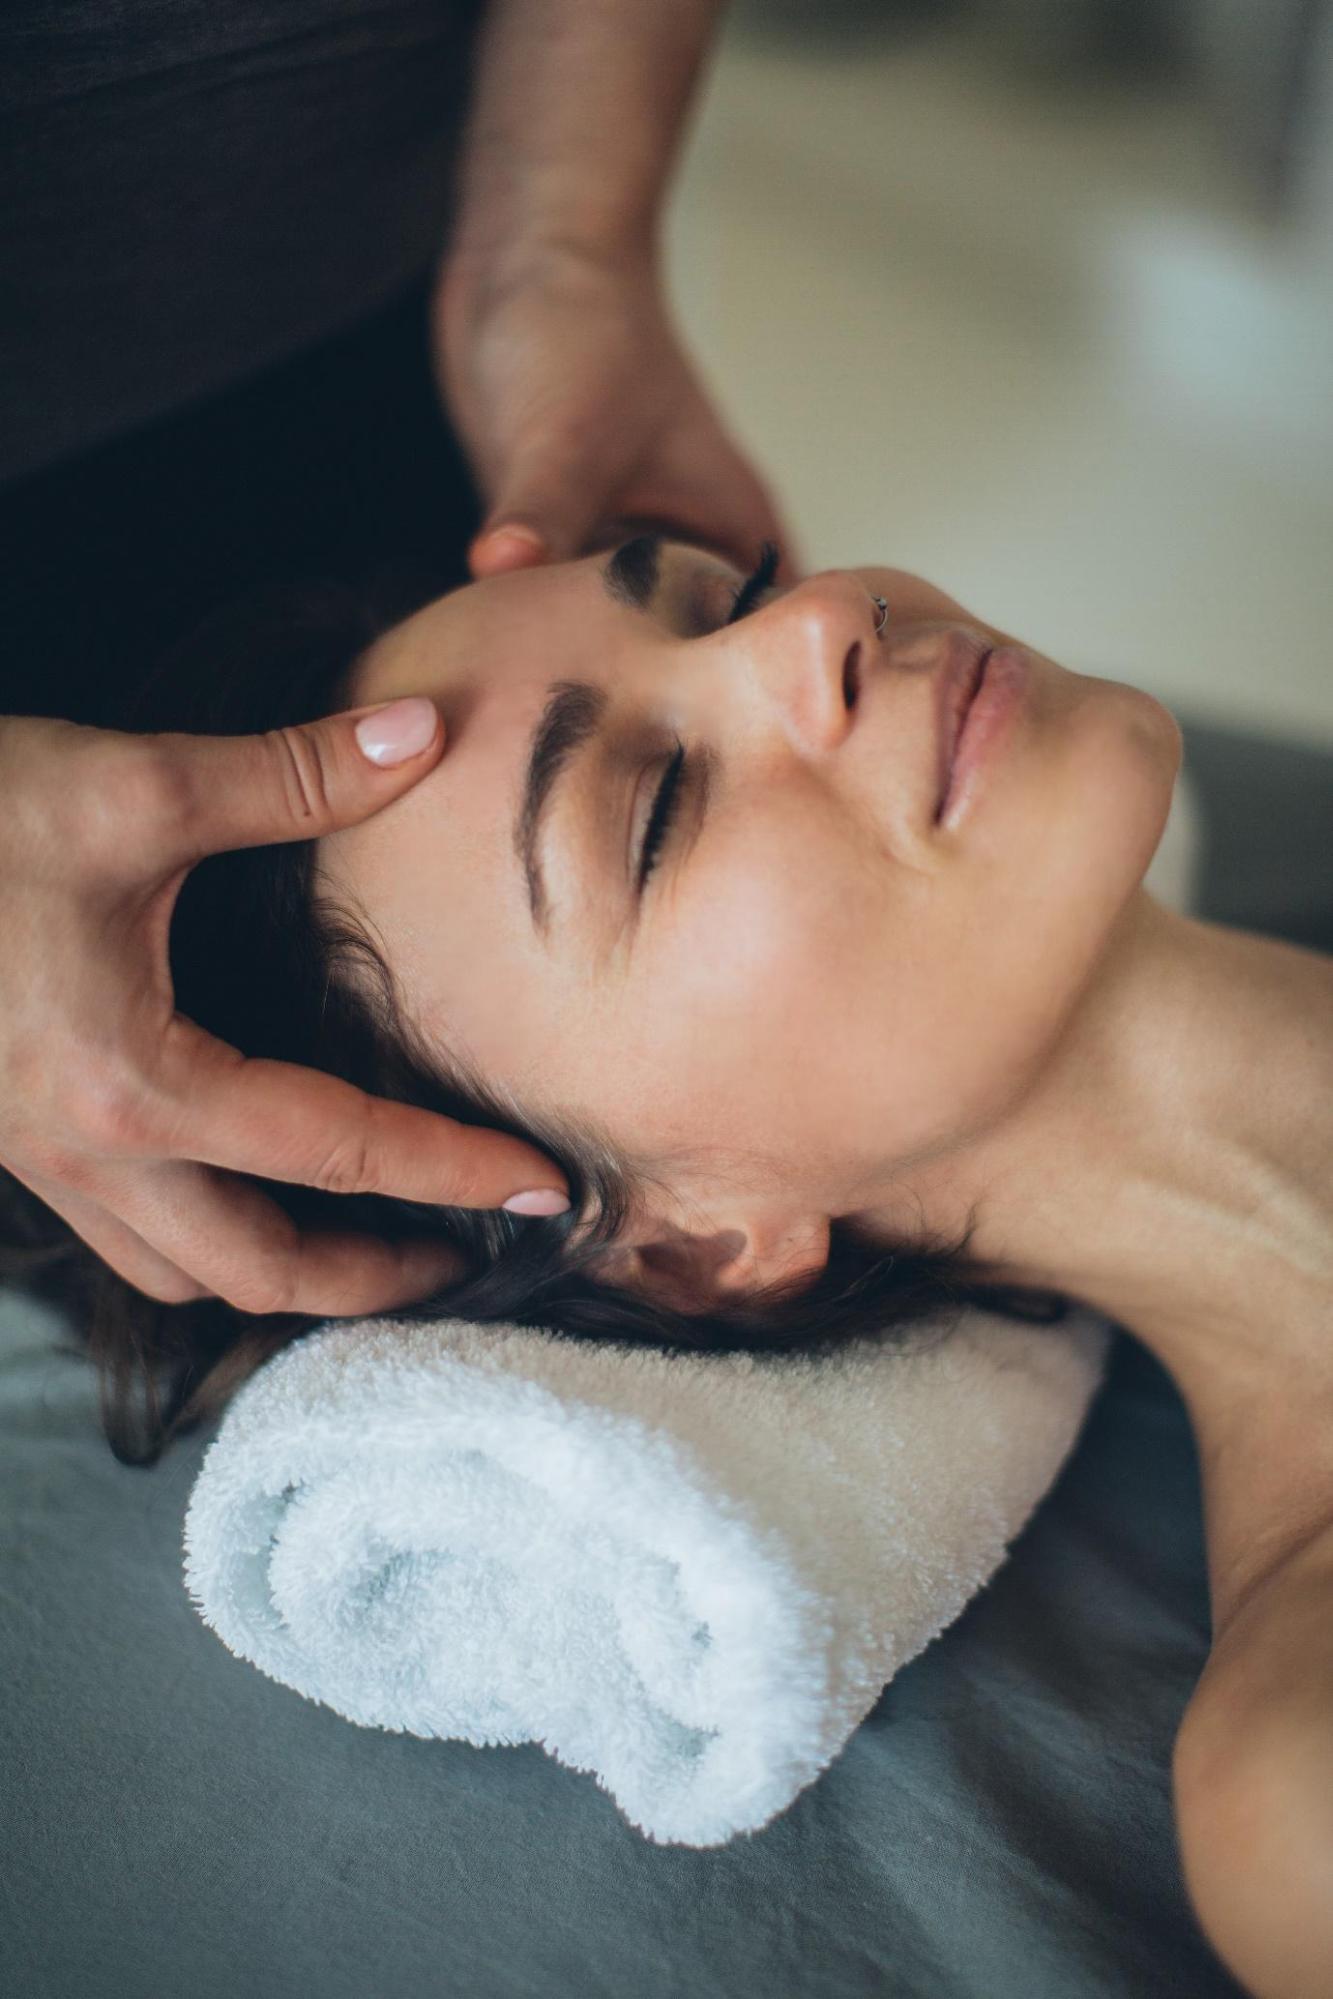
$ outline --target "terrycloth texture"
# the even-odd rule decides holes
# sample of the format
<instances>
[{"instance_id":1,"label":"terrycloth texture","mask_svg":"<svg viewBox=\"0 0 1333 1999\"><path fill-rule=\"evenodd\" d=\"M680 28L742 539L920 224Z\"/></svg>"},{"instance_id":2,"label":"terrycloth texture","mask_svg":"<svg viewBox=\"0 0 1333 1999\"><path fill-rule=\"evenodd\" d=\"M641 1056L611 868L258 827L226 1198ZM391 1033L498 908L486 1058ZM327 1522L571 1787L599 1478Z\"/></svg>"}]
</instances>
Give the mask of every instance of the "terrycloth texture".
<instances>
[{"instance_id":1,"label":"terrycloth texture","mask_svg":"<svg viewBox=\"0 0 1333 1999\"><path fill-rule=\"evenodd\" d=\"M271 1360L238 1392L200 1469L185 1523L187 1587L200 1613L234 1653L360 1724L487 1744L537 1741L568 1767L592 1771L633 1823L655 1840L709 1847L768 1823L836 1756L894 1673L944 1628L991 1575L1070 1451L1102 1372L1108 1332L1097 1318L1039 1328L968 1310L922 1352L861 1340L828 1357L678 1354L557 1338L528 1329L367 1322L318 1330Z\"/></svg>"}]
</instances>

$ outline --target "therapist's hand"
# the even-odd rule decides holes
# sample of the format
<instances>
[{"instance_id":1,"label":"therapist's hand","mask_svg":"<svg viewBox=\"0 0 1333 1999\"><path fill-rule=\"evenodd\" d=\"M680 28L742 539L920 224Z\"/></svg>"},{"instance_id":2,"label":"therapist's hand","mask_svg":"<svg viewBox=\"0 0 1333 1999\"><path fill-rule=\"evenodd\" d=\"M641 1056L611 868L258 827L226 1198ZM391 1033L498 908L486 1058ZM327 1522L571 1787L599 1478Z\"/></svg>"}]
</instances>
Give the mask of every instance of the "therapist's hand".
<instances>
[{"instance_id":1,"label":"therapist's hand","mask_svg":"<svg viewBox=\"0 0 1333 1999\"><path fill-rule=\"evenodd\" d=\"M476 578L548 560L568 559L604 542L615 528L649 524L713 548L749 569L765 539L777 541L791 575L796 554L766 486L726 432L678 342L650 256L545 247L527 250L513 260L446 261L434 300L435 353L441 388L487 505L486 520L469 553Z\"/></svg>"},{"instance_id":2,"label":"therapist's hand","mask_svg":"<svg viewBox=\"0 0 1333 1999\"><path fill-rule=\"evenodd\" d=\"M518 1192L553 1189L563 1207L564 1177L542 1153L510 1136L367 1095L330 1075L274 1061L248 1059L176 1012L168 958L169 917L188 870L210 852L319 836L366 818L400 796L439 761L444 731L434 704L418 699L252 736L134 735L47 719L0 717L0 1163L58 1213L102 1258L138 1289L166 1302L216 1295L245 1311L359 1316L410 1302L461 1274L461 1259L442 1245L391 1245L365 1235L300 1231L277 1203L234 1174L467 1207L499 1207Z\"/></svg>"}]
</instances>

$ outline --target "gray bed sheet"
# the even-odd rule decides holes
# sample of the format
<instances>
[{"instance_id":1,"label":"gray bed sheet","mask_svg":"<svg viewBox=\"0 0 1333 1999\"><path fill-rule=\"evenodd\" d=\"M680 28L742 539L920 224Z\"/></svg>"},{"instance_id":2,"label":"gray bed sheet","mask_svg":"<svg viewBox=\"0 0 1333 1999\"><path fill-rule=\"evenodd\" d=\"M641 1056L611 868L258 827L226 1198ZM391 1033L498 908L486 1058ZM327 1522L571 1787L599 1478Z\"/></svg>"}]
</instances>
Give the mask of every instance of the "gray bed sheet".
<instances>
[{"instance_id":1,"label":"gray bed sheet","mask_svg":"<svg viewBox=\"0 0 1333 1999\"><path fill-rule=\"evenodd\" d=\"M181 1520L211 1430L182 1443L149 1473L119 1466L99 1436L89 1364L55 1351L59 1319L12 1292L0 1302L0 1989L21 1999L425 1999L741 1999L863 1999L1219 1999L1239 1992L1198 1932L1183 1891L1172 1828L1169 1765L1172 1737L1208 1651L1209 1619L1195 1456L1182 1402L1151 1356L1123 1334L1077 1450L1007 1561L951 1629L896 1678L833 1767L768 1829L709 1852L655 1846L629 1827L591 1778L564 1771L534 1746L483 1750L357 1728L237 1661L197 1619L181 1580ZM1333 850L1333 757L1187 723L1186 756L1206 819L1204 913L1333 949L1333 913L1321 858Z\"/></svg>"}]
</instances>

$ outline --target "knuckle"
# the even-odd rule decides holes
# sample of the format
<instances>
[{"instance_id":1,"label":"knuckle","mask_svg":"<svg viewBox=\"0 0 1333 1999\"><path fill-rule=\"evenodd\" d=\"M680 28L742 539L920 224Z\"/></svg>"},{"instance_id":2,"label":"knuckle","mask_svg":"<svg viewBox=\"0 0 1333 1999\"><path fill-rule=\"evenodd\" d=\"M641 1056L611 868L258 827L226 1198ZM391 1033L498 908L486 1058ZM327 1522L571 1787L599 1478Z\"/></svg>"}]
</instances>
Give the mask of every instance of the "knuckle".
<instances>
[{"instance_id":1,"label":"knuckle","mask_svg":"<svg viewBox=\"0 0 1333 1999\"><path fill-rule=\"evenodd\" d=\"M117 785L129 815L142 821L151 831L174 830L189 820L197 805L197 790L188 758L177 753L172 735L131 738L123 748L124 768Z\"/></svg>"},{"instance_id":2,"label":"knuckle","mask_svg":"<svg viewBox=\"0 0 1333 1999\"><path fill-rule=\"evenodd\" d=\"M43 1131L20 1133L15 1140L6 1139L1 1163L21 1178L74 1191L85 1191L95 1176L95 1169L87 1157Z\"/></svg>"},{"instance_id":3,"label":"knuckle","mask_svg":"<svg viewBox=\"0 0 1333 1999\"><path fill-rule=\"evenodd\" d=\"M364 1190L367 1186L369 1159L365 1143L354 1140L345 1142L335 1149L324 1161L315 1184L332 1194L349 1194Z\"/></svg>"},{"instance_id":4,"label":"knuckle","mask_svg":"<svg viewBox=\"0 0 1333 1999\"><path fill-rule=\"evenodd\" d=\"M340 1135L318 1163L309 1184L332 1194L348 1194L372 1190L375 1184L372 1166L372 1142L368 1119L363 1127Z\"/></svg>"},{"instance_id":5,"label":"knuckle","mask_svg":"<svg viewBox=\"0 0 1333 1999\"><path fill-rule=\"evenodd\" d=\"M93 1062L75 1062L60 1079L53 1107L58 1128L77 1135L81 1145L93 1153L120 1156L145 1154L153 1150L149 1116L141 1093L132 1080L119 1071Z\"/></svg>"},{"instance_id":6,"label":"knuckle","mask_svg":"<svg viewBox=\"0 0 1333 1999\"><path fill-rule=\"evenodd\" d=\"M298 1312L309 1309L302 1297L302 1242L295 1222L279 1207L274 1207L262 1234L253 1240L244 1261L238 1259L234 1268L213 1277L217 1294L239 1311L258 1317Z\"/></svg>"},{"instance_id":7,"label":"knuckle","mask_svg":"<svg viewBox=\"0 0 1333 1999\"><path fill-rule=\"evenodd\" d=\"M296 1231L292 1231L292 1248L260 1256L242 1269L231 1270L216 1285L216 1293L239 1311L248 1311L254 1317L264 1317L282 1311L300 1311L300 1252L296 1246Z\"/></svg>"},{"instance_id":8,"label":"knuckle","mask_svg":"<svg viewBox=\"0 0 1333 1999\"><path fill-rule=\"evenodd\" d=\"M6 1061L6 1094L23 1106L20 1145L35 1171L75 1186L96 1170L96 1157L110 1153L139 1153L148 1147L148 1121L142 1100L122 1075L64 1051L57 1064L48 1048L38 1062L25 1053L20 1061Z\"/></svg>"},{"instance_id":9,"label":"knuckle","mask_svg":"<svg viewBox=\"0 0 1333 1999\"><path fill-rule=\"evenodd\" d=\"M87 1154L70 1145L42 1138L28 1148L26 1164L33 1173L52 1185L69 1191L96 1197L100 1191L101 1177L97 1162Z\"/></svg>"},{"instance_id":10,"label":"knuckle","mask_svg":"<svg viewBox=\"0 0 1333 1999\"><path fill-rule=\"evenodd\" d=\"M22 1150L34 1168L49 1178L78 1188L97 1172L97 1156L143 1155L152 1149L148 1114L141 1090L118 1067L105 1065L90 1057L62 1049L56 1061L52 1048L23 1046L7 1062L6 1090L13 1102L23 1104Z\"/></svg>"},{"instance_id":11,"label":"knuckle","mask_svg":"<svg viewBox=\"0 0 1333 1999\"><path fill-rule=\"evenodd\" d=\"M123 877L144 856L152 861L163 827L175 827L189 810L192 793L188 773L169 736L137 735L112 729L43 724L67 732L36 742L35 768L18 782L4 782L6 805L17 851L36 876L66 879L72 875L96 881Z\"/></svg>"},{"instance_id":12,"label":"knuckle","mask_svg":"<svg viewBox=\"0 0 1333 1999\"><path fill-rule=\"evenodd\" d=\"M190 818L194 804L193 791L185 764L172 754L166 738L125 736L90 754L101 758L100 768L81 787L70 786L65 833L76 855L91 868L114 866L119 873L141 861L149 862Z\"/></svg>"},{"instance_id":13,"label":"knuckle","mask_svg":"<svg viewBox=\"0 0 1333 1999\"><path fill-rule=\"evenodd\" d=\"M310 822L312 826L327 823L333 813L334 775L321 733L294 727L285 727L270 731L267 736L291 817L297 822Z\"/></svg>"},{"instance_id":14,"label":"knuckle","mask_svg":"<svg viewBox=\"0 0 1333 1999\"><path fill-rule=\"evenodd\" d=\"M284 1267L275 1265L269 1269L237 1276L227 1281L218 1293L234 1308L249 1315L258 1317L296 1312L301 1309L299 1281L296 1268L291 1265Z\"/></svg>"},{"instance_id":15,"label":"knuckle","mask_svg":"<svg viewBox=\"0 0 1333 1999\"><path fill-rule=\"evenodd\" d=\"M161 1272L148 1279L137 1281L137 1287L160 1302L171 1304L181 1304L193 1302L213 1296L207 1287L200 1285L182 1272L178 1273Z\"/></svg>"}]
</instances>

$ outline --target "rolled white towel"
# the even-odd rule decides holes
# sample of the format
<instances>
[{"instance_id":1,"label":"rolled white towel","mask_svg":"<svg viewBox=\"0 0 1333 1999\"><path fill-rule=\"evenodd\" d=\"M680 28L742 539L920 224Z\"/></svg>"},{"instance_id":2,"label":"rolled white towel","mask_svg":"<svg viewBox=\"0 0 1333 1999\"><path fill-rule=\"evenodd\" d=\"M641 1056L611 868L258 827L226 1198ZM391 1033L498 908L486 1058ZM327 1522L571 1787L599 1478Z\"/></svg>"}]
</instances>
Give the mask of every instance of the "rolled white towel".
<instances>
[{"instance_id":1,"label":"rolled white towel","mask_svg":"<svg viewBox=\"0 0 1333 1999\"><path fill-rule=\"evenodd\" d=\"M510 1327L367 1322L319 1328L269 1361L235 1396L197 1478L185 1520L186 1584L203 1619L235 1653L280 1682L362 1724L485 1745L536 1741L570 1769L590 1771L649 1839L707 1847L764 1826L835 1758L895 1671L948 1625L995 1570L1072 1447L1102 1372L1109 1329L1091 1314L1037 1327L967 1308L939 1342L916 1351L859 1339L827 1357L664 1353Z\"/></svg>"},{"instance_id":2,"label":"rolled white towel","mask_svg":"<svg viewBox=\"0 0 1333 1999\"><path fill-rule=\"evenodd\" d=\"M186 1584L202 1618L234 1652L282 1683L360 1724L487 1745L536 1741L571 1769L589 1771L651 1840L708 1847L765 1826L834 1760L894 1673L949 1624L994 1572L1071 1450L1103 1372L1110 1328L1091 1312L1037 1327L967 1308L936 1345L852 1342L828 1358L674 1354L509 1327L365 1322L319 1328L268 1362L235 1396L197 1477L185 1521ZM1184 773L1146 886L1175 907L1192 907L1202 841L1198 809Z\"/></svg>"}]
</instances>

